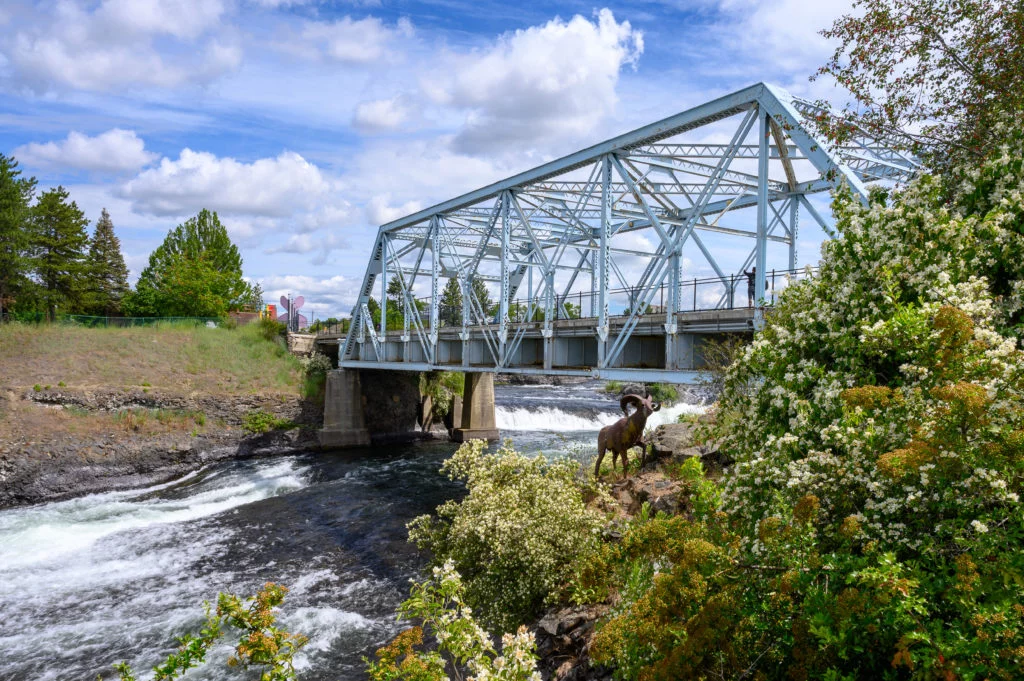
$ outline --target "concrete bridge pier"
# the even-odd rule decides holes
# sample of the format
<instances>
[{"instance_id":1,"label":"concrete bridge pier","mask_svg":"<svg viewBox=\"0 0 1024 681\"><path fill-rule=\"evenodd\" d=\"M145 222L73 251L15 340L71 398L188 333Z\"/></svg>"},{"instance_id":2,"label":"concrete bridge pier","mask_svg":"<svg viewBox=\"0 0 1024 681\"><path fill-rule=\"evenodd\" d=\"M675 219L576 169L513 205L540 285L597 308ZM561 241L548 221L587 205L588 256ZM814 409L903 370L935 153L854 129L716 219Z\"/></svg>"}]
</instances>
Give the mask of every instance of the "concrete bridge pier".
<instances>
[{"instance_id":1,"label":"concrete bridge pier","mask_svg":"<svg viewBox=\"0 0 1024 681\"><path fill-rule=\"evenodd\" d=\"M496 425L494 399L494 373L476 372L465 372L464 394L462 401L462 410L461 427L455 428L452 433L452 441L461 442L476 439L483 439L494 441L499 439L499 433Z\"/></svg>"},{"instance_id":2,"label":"concrete bridge pier","mask_svg":"<svg viewBox=\"0 0 1024 681\"><path fill-rule=\"evenodd\" d=\"M366 427L363 408L363 401L359 370L330 370L327 375L323 429L319 431L319 440L322 447L329 448L343 448L369 446L371 437Z\"/></svg>"}]
</instances>

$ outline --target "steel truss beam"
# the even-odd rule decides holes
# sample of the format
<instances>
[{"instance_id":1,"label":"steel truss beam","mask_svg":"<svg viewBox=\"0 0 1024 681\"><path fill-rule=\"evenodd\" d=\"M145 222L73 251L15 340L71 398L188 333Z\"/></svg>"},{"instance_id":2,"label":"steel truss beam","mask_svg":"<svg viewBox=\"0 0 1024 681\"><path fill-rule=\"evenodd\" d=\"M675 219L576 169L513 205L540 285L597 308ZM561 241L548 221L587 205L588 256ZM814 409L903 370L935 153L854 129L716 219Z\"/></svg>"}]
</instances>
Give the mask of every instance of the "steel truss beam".
<instances>
[{"instance_id":1,"label":"steel truss beam","mask_svg":"<svg viewBox=\"0 0 1024 681\"><path fill-rule=\"evenodd\" d=\"M713 301L699 304L726 309L737 306L737 287L747 281L746 268L755 264L761 277L750 276L757 300L755 319L762 319L761 305L769 294L764 279L769 267L794 269L800 211L828 230L827 223L806 197L845 183L866 202L868 181L905 181L919 169L916 160L897 149L892 140L876 140L861 130L839 148L816 138L811 122L822 110L771 85L760 83L383 225L379 230L353 312L353 322L340 355L343 366L418 368L458 364L492 370L551 372L567 371L596 372L605 377L624 370L626 350L653 303L660 300L659 333L665 336L665 366L657 374L683 377L692 373L677 366L677 313L683 310L683 285L693 278L692 306L698 309L696 268L712 272L720 284ZM592 318L589 328L597 353L589 368L554 366L551 354L560 321L581 314ZM452 312L440 309L443 278L455 278L463 301L456 325L462 344L462 358L442 357L438 333L443 324L453 325ZM399 280L400 298L391 302L403 313L401 362L394 362L393 335L388 335L386 289L391 276ZM543 363L534 368L518 366L527 329L524 320L543 337ZM708 126L732 136L728 144L711 144L685 137L707 135ZM474 293L473 280L485 282L495 303L488 308ZM371 324L369 301L375 290L380 290L381 319ZM785 249L777 266L769 248ZM612 287L630 291L623 311L622 298ZM750 252L744 260L733 255L735 251Z\"/></svg>"}]
</instances>

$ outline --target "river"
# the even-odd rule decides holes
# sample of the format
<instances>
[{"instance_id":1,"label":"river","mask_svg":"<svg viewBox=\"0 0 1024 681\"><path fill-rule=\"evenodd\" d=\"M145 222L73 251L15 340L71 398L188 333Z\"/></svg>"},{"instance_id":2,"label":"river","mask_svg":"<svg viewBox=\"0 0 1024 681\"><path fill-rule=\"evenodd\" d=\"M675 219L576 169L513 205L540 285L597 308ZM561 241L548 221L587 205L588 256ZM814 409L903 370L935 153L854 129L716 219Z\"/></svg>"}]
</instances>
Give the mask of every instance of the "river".
<instances>
[{"instance_id":1,"label":"river","mask_svg":"<svg viewBox=\"0 0 1024 681\"><path fill-rule=\"evenodd\" d=\"M317 453L215 464L164 485L94 495L0 512L0 679L15 681L89 679L111 676L113 663L126 659L139 671L147 671L173 648L173 637L201 623L201 601L215 599L219 590L248 595L269 580L291 589L281 610L281 625L311 639L297 658L300 680L365 679L362 660L401 628L393 613L425 562L406 541L406 522L461 493L461 486L444 478L437 469L456 446L444 442L411 446L329 453ZM617 418L618 402L598 392L599 383L565 386L497 386L496 414L500 431L522 451L586 458L593 455L597 429ZM212 663L189 679L241 678L223 667L227 645L211 654ZM679 404L656 413L649 422L656 425L700 408Z\"/></svg>"}]
</instances>

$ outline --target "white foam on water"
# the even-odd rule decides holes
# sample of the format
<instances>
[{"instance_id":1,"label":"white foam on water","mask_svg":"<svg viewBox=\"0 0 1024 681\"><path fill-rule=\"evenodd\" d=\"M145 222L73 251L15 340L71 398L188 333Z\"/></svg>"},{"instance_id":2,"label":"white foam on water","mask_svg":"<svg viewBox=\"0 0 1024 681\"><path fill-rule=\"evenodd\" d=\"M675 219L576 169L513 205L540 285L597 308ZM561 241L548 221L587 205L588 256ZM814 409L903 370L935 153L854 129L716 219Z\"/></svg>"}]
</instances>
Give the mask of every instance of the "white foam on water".
<instances>
[{"instance_id":1,"label":"white foam on water","mask_svg":"<svg viewBox=\"0 0 1024 681\"><path fill-rule=\"evenodd\" d=\"M75 499L0 512L0 631L0 646L15 677L7 677L0 664L0 679L21 677L34 679L95 678L96 672L109 670L105 663L121 641L136 645L146 640L147 659L135 661L137 667L154 664L175 635L195 627L201 616L200 601L237 582L238 576L222 569L213 575L203 567L207 560L223 552L235 533L215 521L211 527L204 518L307 486L304 467L292 458L233 467L205 475L201 470L169 482L134 490L91 495Z\"/></svg>"},{"instance_id":2,"label":"white foam on water","mask_svg":"<svg viewBox=\"0 0 1024 681\"><path fill-rule=\"evenodd\" d=\"M520 431L547 431L560 432L583 431L597 431L621 418L621 412L579 413L557 407L523 407L497 406L495 410L496 421L499 430ZM663 424L676 422L679 416L685 414L703 414L706 410L706 406L681 403L665 407L647 418L647 427L656 427Z\"/></svg>"},{"instance_id":3,"label":"white foam on water","mask_svg":"<svg viewBox=\"0 0 1024 681\"><path fill-rule=\"evenodd\" d=\"M375 627L378 623L358 613L335 608L310 606L287 610L280 618L281 625L288 631L303 632L310 640L303 650L304 666L309 666L309 658L329 650L337 639L356 630L363 630Z\"/></svg>"},{"instance_id":4,"label":"white foam on water","mask_svg":"<svg viewBox=\"0 0 1024 681\"><path fill-rule=\"evenodd\" d=\"M614 422L614 419L604 419L596 415L572 413L557 407L521 407L497 406L495 410L496 423L499 430L525 431L577 431L598 430L608 423Z\"/></svg>"},{"instance_id":5,"label":"white foam on water","mask_svg":"<svg viewBox=\"0 0 1024 681\"><path fill-rule=\"evenodd\" d=\"M707 406L694 404L682 403L664 407L660 410L652 414L647 420L647 427L651 428L670 423L676 423L681 415L701 415L707 412Z\"/></svg>"},{"instance_id":6,"label":"white foam on water","mask_svg":"<svg viewBox=\"0 0 1024 681\"><path fill-rule=\"evenodd\" d=\"M81 552L106 536L161 524L178 523L210 516L252 502L304 487L306 483L294 463L290 461L261 466L253 475L229 475L218 479L191 496L145 498L148 493L170 487L169 483L131 492L115 492L96 494L65 501L11 510L0 515L0 564L5 570L33 564L49 562L63 555Z\"/></svg>"}]
</instances>

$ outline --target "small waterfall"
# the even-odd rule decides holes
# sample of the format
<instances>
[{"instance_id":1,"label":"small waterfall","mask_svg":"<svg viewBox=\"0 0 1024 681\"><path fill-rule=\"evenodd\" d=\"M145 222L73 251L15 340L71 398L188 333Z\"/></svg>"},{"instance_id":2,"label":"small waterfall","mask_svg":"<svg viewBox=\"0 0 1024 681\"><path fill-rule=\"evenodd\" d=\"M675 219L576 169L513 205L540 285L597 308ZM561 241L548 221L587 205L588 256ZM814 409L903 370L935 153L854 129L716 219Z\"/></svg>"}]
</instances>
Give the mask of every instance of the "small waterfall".
<instances>
[{"instance_id":1,"label":"small waterfall","mask_svg":"<svg viewBox=\"0 0 1024 681\"><path fill-rule=\"evenodd\" d=\"M547 406L531 406L497 405L495 413L497 425L500 430L516 431L551 431L560 432L583 431L597 431L621 418L621 412L611 403L609 408L582 407L578 408ZM651 415L647 422L649 428L668 423L675 423L681 414L703 414L706 410L706 406L681 403L665 407Z\"/></svg>"},{"instance_id":2,"label":"small waterfall","mask_svg":"<svg viewBox=\"0 0 1024 681\"><path fill-rule=\"evenodd\" d=\"M497 425L500 430L521 431L577 431L598 430L605 425L615 421L612 413L591 408L570 412L558 407L519 407L498 405L495 412Z\"/></svg>"}]
</instances>

